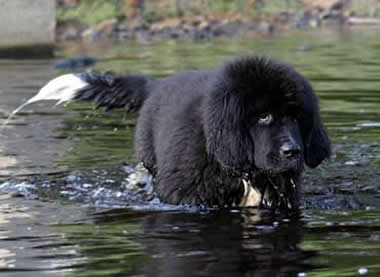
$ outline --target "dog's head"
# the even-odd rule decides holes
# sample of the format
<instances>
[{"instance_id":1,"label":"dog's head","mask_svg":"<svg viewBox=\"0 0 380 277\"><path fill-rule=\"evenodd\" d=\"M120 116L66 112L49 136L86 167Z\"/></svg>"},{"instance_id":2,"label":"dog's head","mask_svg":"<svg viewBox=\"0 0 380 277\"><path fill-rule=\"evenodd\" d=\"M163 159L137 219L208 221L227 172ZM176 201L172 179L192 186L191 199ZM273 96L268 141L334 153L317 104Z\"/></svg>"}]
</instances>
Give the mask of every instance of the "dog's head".
<instances>
[{"instance_id":1,"label":"dog's head","mask_svg":"<svg viewBox=\"0 0 380 277\"><path fill-rule=\"evenodd\" d=\"M290 65L260 57L244 57L225 64L221 69L206 101L206 118L205 131L207 139L207 151L224 167L238 174L243 173L272 177L281 176L282 181L284 176L289 176L289 184L282 185L281 193L286 193L288 190L287 186L294 186L295 181L302 171L304 163L313 169L330 155L330 143L326 132L320 118L318 101L308 81Z\"/></svg>"}]
</instances>

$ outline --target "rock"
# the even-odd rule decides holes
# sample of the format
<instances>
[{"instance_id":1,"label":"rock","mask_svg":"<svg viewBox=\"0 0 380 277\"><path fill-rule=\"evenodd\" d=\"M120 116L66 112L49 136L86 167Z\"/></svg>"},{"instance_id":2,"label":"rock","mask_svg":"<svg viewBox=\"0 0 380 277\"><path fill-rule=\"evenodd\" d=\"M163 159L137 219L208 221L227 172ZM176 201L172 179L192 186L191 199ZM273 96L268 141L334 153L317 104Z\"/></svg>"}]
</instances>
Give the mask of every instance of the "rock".
<instances>
[{"instance_id":1,"label":"rock","mask_svg":"<svg viewBox=\"0 0 380 277\"><path fill-rule=\"evenodd\" d=\"M323 19L323 24L334 25L341 25L346 22L345 18L344 18L340 16L328 16L324 18Z\"/></svg>"},{"instance_id":2,"label":"rock","mask_svg":"<svg viewBox=\"0 0 380 277\"><path fill-rule=\"evenodd\" d=\"M237 23L228 23L223 26L224 30L223 32L225 36L229 37L230 38L235 37L238 31L241 24Z\"/></svg>"},{"instance_id":3,"label":"rock","mask_svg":"<svg viewBox=\"0 0 380 277\"><path fill-rule=\"evenodd\" d=\"M56 63L54 66L55 69L72 69L81 68L94 65L95 64L100 60L97 59L92 57L86 56L77 56L79 57L75 57L64 60ZM74 175L69 175L72 176Z\"/></svg>"},{"instance_id":4,"label":"rock","mask_svg":"<svg viewBox=\"0 0 380 277\"><path fill-rule=\"evenodd\" d=\"M352 0L325 0L309 1L303 0L308 10L318 14L319 21L323 20L324 23L331 24L343 24L347 16L347 12L346 12L348 8L351 4Z\"/></svg>"},{"instance_id":5,"label":"rock","mask_svg":"<svg viewBox=\"0 0 380 277\"><path fill-rule=\"evenodd\" d=\"M278 13L269 21L256 22L256 21L240 15L226 19L222 19L217 17L207 16L186 17L170 19L161 22L150 24L141 16L126 22L120 22L116 19L107 20L90 28L84 29L84 27L68 26L61 37L65 40L85 39L93 41L104 39L115 38L119 40L135 40L140 43L148 43L165 39L182 40L208 40L216 37L237 38L235 37L248 38L264 37L272 35L276 30L278 25L280 28L283 26L289 27L289 23L294 28L318 27L322 22L342 24L345 18L339 10L349 0L319 1L305 1L304 5L309 5L311 9L297 16L293 13L288 11ZM311 49L307 47L304 49L297 49L301 51L307 51ZM340 7L338 3L343 3ZM295 20L293 24L290 23Z\"/></svg>"},{"instance_id":6,"label":"rock","mask_svg":"<svg viewBox=\"0 0 380 277\"><path fill-rule=\"evenodd\" d=\"M115 33L117 29L118 21L117 19L110 19L97 24L94 28L94 30L98 33L103 36L110 37Z\"/></svg>"},{"instance_id":7,"label":"rock","mask_svg":"<svg viewBox=\"0 0 380 277\"><path fill-rule=\"evenodd\" d=\"M81 0L57 0L57 6L61 6L65 8L72 8L78 6L78 5L80 1Z\"/></svg>"},{"instance_id":8,"label":"rock","mask_svg":"<svg viewBox=\"0 0 380 277\"><path fill-rule=\"evenodd\" d=\"M139 43L143 44L147 44L152 42L152 37L149 33L149 31L144 30L140 30L142 31L136 32L135 37L136 41Z\"/></svg>"},{"instance_id":9,"label":"rock","mask_svg":"<svg viewBox=\"0 0 380 277\"><path fill-rule=\"evenodd\" d=\"M195 27L188 25L187 24L183 30L183 35L185 40L188 40L192 41L196 40L198 31L197 30Z\"/></svg>"},{"instance_id":10,"label":"rock","mask_svg":"<svg viewBox=\"0 0 380 277\"><path fill-rule=\"evenodd\" d=\"M178 39L180 37L180 33L175 30L173 32L172 30L169 34L169 37L172 39Z\"/></svg>"},{"instance_id":11,"label":"rock","mask_svg":"<svg viewBox=\"0 0 380 277\"><path fill-rule=\"evenodd\" d=\"M216 23L212 28L212 32L214 36L219 37L217 36L222 36L224 33L224 28L223 24L219 23Z\"/></svg>"},{"instance_id":12,"label":"rock","mask_svg":"<svg viewBox=\"0 0 380 277\"><path fill-rule=\"evenodd\" d=\"M129 22L129 28L134 31L142 30L146 30L149 29L149 25L144 18L140 17L137 17Z\"/></svg>"},{"instance_id":13,"label":"rock","mask_svg":"<svg viewBox=\"0 0 380 277\"><path fill-rule=\"evenodd\" d=\"M131 39L132 35L132 32L128 31L130 30L126 30L124 31L119 31L118 34L118 38L121 40L127 40Z\"/></svg>"},{"instance_id":14,"label":"rock","mask_svg":"<svg viewBox=\"0 0 380 277\"><path fill-rule=\"evenodd\" d=\"M182 27L184 34L188 35L189 34L194 32L195 30L195 28L193 26L189 25L185 24L187 25L183 25Z\"/></svg>"},{"instance_id":15,"label":"rock","mask_svg":"<svg viewBox=\"0 0 380 277\"><path fill-rule=\"evenodd\" d=\"M128 24L124 22L125 23L119 23L117 26L117 30L118 32L122 32L129 31L129 26Z\"/></svg>"},{"instance_id":16,"label":"rock","mask_svg":"<svg viewBox=\"0 0 380 277\"><path fill-rule=\"evenodd\" d=\"M150 31L152 34L157 33L161 31L162 31L163 27L163 25L159 23L155 23L151 25L149 31L150 29Z\"/></svg>"},{"instance_id":17,"label":"rock","mask_svg":"<svg viewBox=\"0 0 380 277\"><path fill-rule=\"evenodd\" d=\"M294 16L290 14L290 13L286 11L282 11L282 12L277 13L274 17L276 24L288 24L292 18Z\"/></svg>"},{"instance_id":18,"label":"rock","mask_svg":"<svg viewBox=\"0 0 380 277\"><path fill-rule=\"evenodd\" d=\"M79 31L77 27L70 26L70 27L65 28L65 30L59 36L59 40L63 40L67 41L72 40L76 40L80 39L81 35L80 29Z\"/></svg>"},{"instance_id":19,"label":"rock","mask_svg":"<svg viewBox=\"0 0 380 277\"><path fill-rule=\"evenodd\" d=\"M205 19L203 19L205 18L201 16L197 16L191 19L191 25L193 25L195 27L199 26Z\"/></svg>"},{"instance_id":20,"label":"rock","mask_svg":"<svg viewBox=\"0 0 380 277\"><path fill-rule=\"evenodd\" d=\"M211 29L211 25L210 22L209 22L206 20L203 21L199 24L198 29L202 31L206 30L210 30Z\"/></svg>"},{"instance_id":21,"label":"rock","mask_svg":"<svg viewBox=\"0 0 380 277\"><path fill-rule=\"evenodd\" d=\"M267 22L260 22L257 27L257 31L263 35L268 35L268 36L273 34L275 30L275 25L272 24Z\"/></svg>"},{"instance_id":22,"label":"rock","mask_svg":"<svg viewBox=\"0 0 380 277\"><path fill-rule=\"evenodd\" d=\"M100 34L97 31L92 28L87 28L89 29L84 30L81 35L81 38L87 40L96 40L100 38Z\"/></svg>"},{"instance_id":23,"label":"rock","mask_svg":"<svg viewBox=\"0 0 380 277\"><path fill-rule=\"evenodd\" d=\"M296 21L293 25L292 23L292 27L299 29L307 28L312 26L312 21L315 19L310 11L305 11L300 18L296 20Z\"/></svg>"},{"instance_id":24,"label":"rock","mask_svg":"<svg viewBox=\"0 0 380 277\"><path fill-rule=\"evenodd\" d=\"M301 0L301 2L306 8L307 9L318 9L322 10L335 9L342 9L347 5L352 4L350 3L351 1L349 0Z\"/></svg>"},{"instance_id":25,"label":"rock","mask_svg":"<svg viewBox=\"0 0 380 277\"><path fill-rule=\"evenodd\" d=\"M378 18L365 18L355 17L351 17L347 19L347 23L351 24L364 25L380 25L380 19Z\"/></svg>"},{"instance_id":26,"label":"rock","mask_svg":"<svg viewBox=\"0 0 380 277\"><path fill-rule=\"evenodd\" d=\"M78 40L81 39L81 35L82 33L87 27L79 22L71 21L72 22L61 23L57 23L56 33L56 37L58 41Z\"/></svg>"}]
</instances>

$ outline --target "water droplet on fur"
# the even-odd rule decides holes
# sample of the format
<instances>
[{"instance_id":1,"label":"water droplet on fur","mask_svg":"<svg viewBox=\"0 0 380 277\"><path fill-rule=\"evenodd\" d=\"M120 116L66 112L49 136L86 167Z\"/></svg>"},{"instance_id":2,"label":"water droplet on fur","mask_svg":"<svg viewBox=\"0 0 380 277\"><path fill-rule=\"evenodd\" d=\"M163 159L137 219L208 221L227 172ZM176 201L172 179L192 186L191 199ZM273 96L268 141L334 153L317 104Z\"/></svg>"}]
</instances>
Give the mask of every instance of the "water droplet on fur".
<instances>
[{"instance_id":1,"label":"water droplet on fur","mask_svg":"<svg viewBox=\"0 0 380 277\"><path fill-rule=\"evenodd\" d=\"M290 181L292 185L292 188L295 189L296 187L296 185L293 179L291 177Z\"/></svg>"}]
</instances>

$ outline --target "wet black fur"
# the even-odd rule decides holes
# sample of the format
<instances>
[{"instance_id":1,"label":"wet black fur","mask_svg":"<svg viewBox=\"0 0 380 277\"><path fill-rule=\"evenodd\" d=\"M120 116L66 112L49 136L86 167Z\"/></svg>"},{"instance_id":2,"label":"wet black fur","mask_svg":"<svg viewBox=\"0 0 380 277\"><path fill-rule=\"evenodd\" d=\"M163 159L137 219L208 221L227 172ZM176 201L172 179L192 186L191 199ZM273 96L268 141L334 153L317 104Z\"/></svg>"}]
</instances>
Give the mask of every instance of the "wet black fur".
<instances>
[{"instance_id":1,"label":"wet black fur","mask_svg":"<svg viewBox=\"0 0 380 277\"><path fill-rule=\"evenodd\" d=\"M249 179L254 187L258 188L262 193L269 190L269 197L280 197L275 188L282 187L282 191L289 190L289 179L296 181L296 189L288 195L297 207L299 191L299 177L303 170L303 163L313 168L330 156L330 143L319 113L318 101L309 82L290 65L260 57L241 57L226 63L217 70L187 72L176 74L167 78L155 79L141 75L114 76L113 74L97 75L82 74L81 77L91 84L78 93L76 99L93 101L97 106L114 107L125 107L130 110L137 110L142 105L137 123L136 140L136 149L138 157L152 174L156 191L162 201L174 204L200 204L210 206L221 206L238 204L243 194L242 178ZM301 148L301 155L290 161L278 157L278 150L282 143L290 140ZM260 114L271 113L275 121L267 126L261 126L257 123ZM273 205L280 205L277 198Z\"/></svg>"}]
</instances>

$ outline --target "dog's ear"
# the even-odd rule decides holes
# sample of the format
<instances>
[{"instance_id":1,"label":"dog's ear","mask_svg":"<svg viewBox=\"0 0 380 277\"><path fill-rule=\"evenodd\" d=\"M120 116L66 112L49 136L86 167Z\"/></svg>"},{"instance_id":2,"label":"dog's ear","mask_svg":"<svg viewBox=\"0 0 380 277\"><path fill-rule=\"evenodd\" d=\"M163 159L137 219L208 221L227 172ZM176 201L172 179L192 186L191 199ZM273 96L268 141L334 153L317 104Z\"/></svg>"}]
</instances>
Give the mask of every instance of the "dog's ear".
<instances>
[{"instance_id":1,"label":"dog's ear","mask_svg":"<svg viewBox=\"0 0 380 277\"><path fill-rule=\"evenodd\" d=\"M330 157L331 153L331 144L328 135L320 117L319 106L317 97L314 93L312 87L306 79L302 77L304 99L303 100L302 111L299 116L298 120L303 140L304 148L304 154L305 162L310 168L314 168L320 164L324 160Z\"/></svg>"},{"instance_id":2,"label":"dog's ear","mask_svg":"<svg viewBox=\"0 0 380 277\"><path fill-rule=\"evenodd\" d=\"M241 172L247 170L253 163L253 143L250 138L249 133L244 120L244 103L240 103L241 99L236 95L230 93L221 88L216 88L209 94L205 103L205 109L203 110L204 128L207 144L207 152L219 162L224 167L232 170Z\"/></svg>"}]
</instances>

